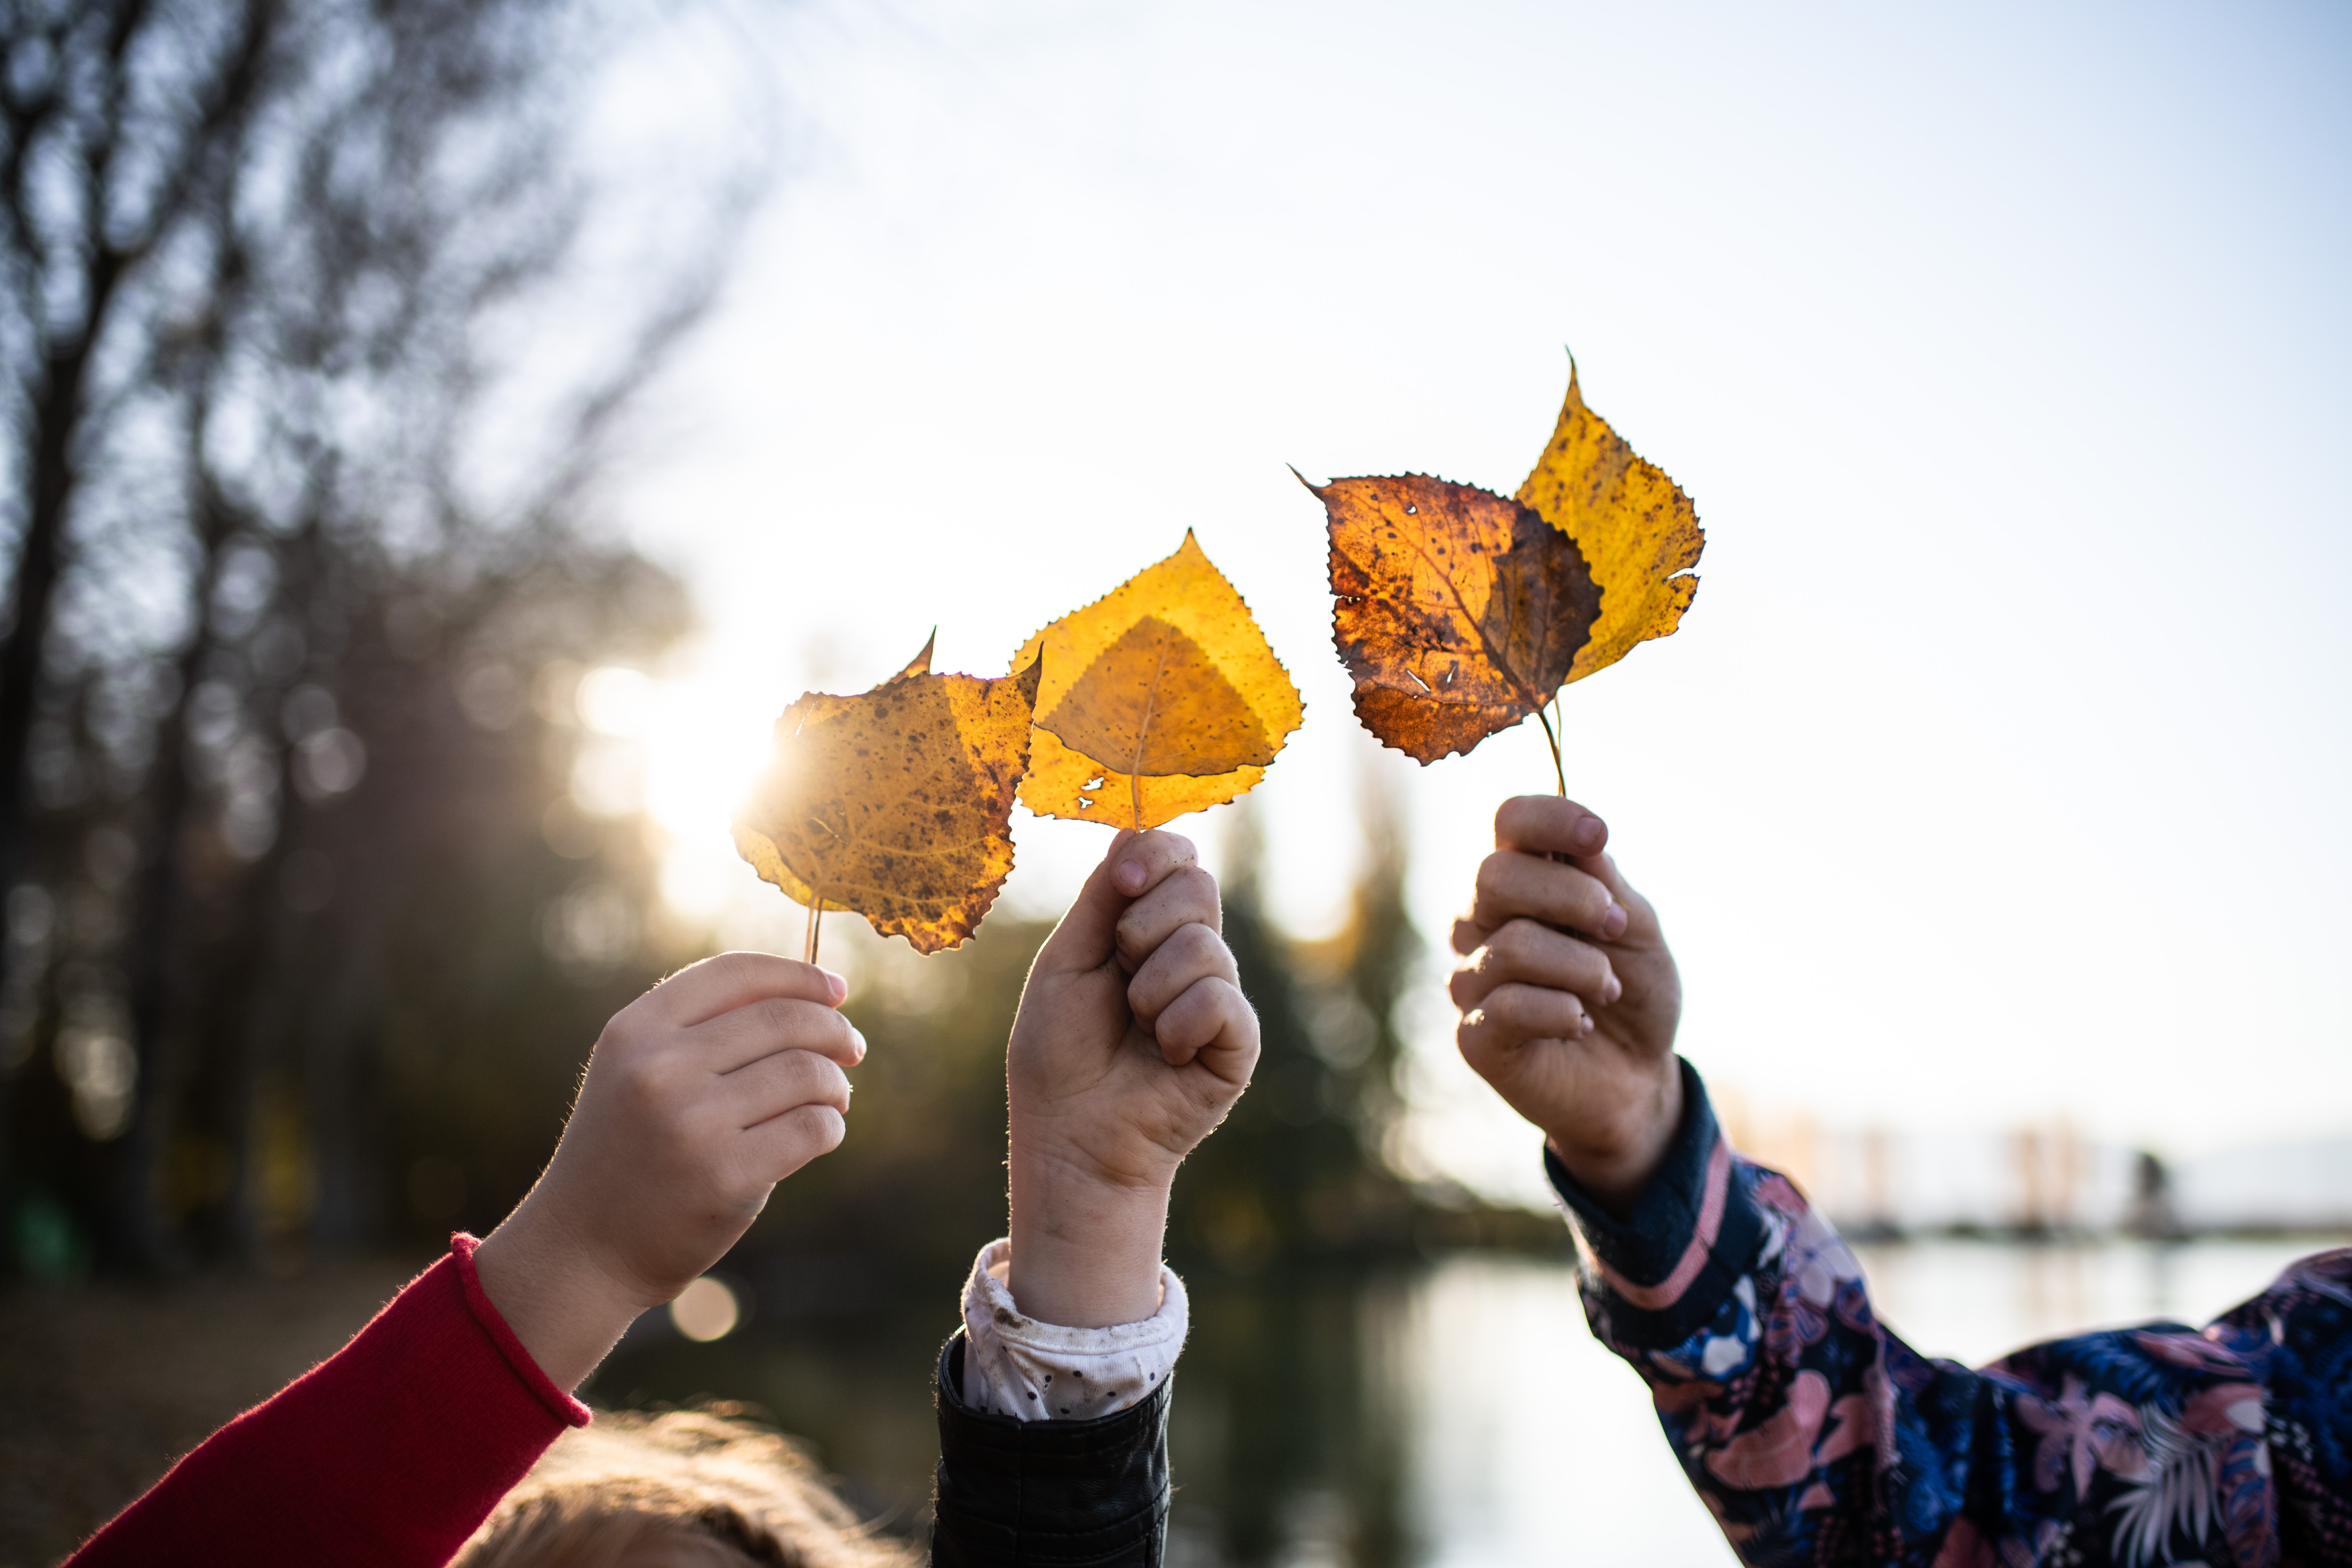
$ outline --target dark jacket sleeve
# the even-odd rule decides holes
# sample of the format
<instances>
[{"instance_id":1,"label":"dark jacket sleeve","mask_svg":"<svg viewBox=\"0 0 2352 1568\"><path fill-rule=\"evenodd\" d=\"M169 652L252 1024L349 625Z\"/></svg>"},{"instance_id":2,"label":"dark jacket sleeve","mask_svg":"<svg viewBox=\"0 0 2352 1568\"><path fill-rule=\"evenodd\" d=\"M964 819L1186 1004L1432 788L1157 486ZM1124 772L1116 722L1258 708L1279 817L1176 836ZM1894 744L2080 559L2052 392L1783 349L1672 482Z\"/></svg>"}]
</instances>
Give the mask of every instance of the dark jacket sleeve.
<instances>
[{"instance_id":1,"label":"dark jacket sleeve","mask_svg":"<svg viewBox=\"0 0 2352 1568\"><path fill-rule=\"evenodd\" d=\"M1977 1372L1916 1353L1878 1319L1855 1256L1787 1179L1740 1158L1723 1137L1696 1074L1684 1064L1686 1117L1661 1170L1622 1216L1598 1205L1548 1152L1548 1168L1578 1234L1585 1308L1595 1334L1643 1375L1681 1465L1744 1562L1921 1568L2146 1568L2187 1561L2258 1568L2289 1560L2339 1562L2352 1522L2342 1504L2352 1415L2352 1323L2342 1311L2352 1252L2309 1258L2260 1297L2201 1332L2174 1323L2105 1331L2030 1347ZM2313 1394L2294 1380L2324 1363Z\"/></svg>"},{"instance_id":2,"label":"dark jacket sleeve","mask_svg":"<svg viewBox=\"0 0 2352 1568\"><path fill-rule=\"evenodd\" d=\"M1171 1491L1167 1454L1167 1423L1172 1377L1136 1405L1096 1420L1024 1422L972 1409L961 1398L965 1337L961 1331L943 1347L938 1368L936 1398L941 1452L937 1476L931 1562L945 1568L1156 1568L1162 1562Z\"/></svg>"}]
</instances>

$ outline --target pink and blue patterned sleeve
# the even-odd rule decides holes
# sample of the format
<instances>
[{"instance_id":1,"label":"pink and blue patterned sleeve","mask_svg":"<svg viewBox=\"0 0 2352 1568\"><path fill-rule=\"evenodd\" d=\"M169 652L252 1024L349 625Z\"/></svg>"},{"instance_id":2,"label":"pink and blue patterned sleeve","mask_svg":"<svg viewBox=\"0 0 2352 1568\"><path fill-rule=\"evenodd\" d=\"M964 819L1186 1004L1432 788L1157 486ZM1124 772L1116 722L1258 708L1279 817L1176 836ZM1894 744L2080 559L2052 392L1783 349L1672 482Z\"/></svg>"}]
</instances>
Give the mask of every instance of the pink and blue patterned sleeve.
<instances>
[{"instance_id":1,"label":"pink and blue patterned sleeve","mask_svg":"<svg viewBox=\"0 0 2352 1568\"><path fill-rule=\"evenodd\" d=\"M1624 1215L1594 1203L1547 1151L1547 1166L1577 1232L1586 1313L1596 1335L1644 1377L1678 1460L1742 1561L1753 1564L1901 1564L1929 1568L2143 1568L2179 1563L2352 1563L2352 1249L2306 1258L2266 1291L2200 1332L2175 1323L2095 1333L2034 1346L1977 1372L1917 1354L1878 1321L1855 1256L1786 1178L1738 1157L1721 1133L1697 1075L1684 1063L1686 1113L1664 1167Z\"/></svg>"}]
</instances>

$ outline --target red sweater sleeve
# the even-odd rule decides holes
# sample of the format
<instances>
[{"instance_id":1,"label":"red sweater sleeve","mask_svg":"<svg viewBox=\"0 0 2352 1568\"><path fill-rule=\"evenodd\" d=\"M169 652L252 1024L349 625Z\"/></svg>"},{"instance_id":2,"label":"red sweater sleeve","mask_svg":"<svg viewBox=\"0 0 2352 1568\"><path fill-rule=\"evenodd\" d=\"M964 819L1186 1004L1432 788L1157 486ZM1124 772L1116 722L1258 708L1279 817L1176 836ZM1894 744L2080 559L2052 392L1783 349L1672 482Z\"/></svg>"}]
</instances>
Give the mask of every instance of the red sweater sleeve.
<instances>
[{"instance_id":1,"label":"red sweater sleeve","mask_svg":"<svg viewBox=\"0 0 2352 1568\"><path fill-rule=\"evenodd\" d=\"M586 1425L590 1412L548 1380L482 1290L473 1266L474 1237L456 1236L450 1253L413 1281L338 1353L214 1434L68 1560L72 1568L111 1568L115 1564L318 1564L368 1568L440 1568L567 1426Z\"/></svg>"}]
</instances>

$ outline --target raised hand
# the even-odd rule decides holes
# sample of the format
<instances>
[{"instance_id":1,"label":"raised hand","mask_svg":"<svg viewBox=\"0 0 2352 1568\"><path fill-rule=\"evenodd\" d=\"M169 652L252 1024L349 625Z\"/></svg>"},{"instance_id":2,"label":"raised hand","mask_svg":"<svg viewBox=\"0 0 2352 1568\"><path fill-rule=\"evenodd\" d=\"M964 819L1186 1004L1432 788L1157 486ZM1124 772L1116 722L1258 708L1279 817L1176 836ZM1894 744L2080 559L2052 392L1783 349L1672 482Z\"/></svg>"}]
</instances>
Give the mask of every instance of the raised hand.
<instances>
[{"instance_id":1,"label":"raised hand","mask_svg":"<svg viewBox=\"0 0 2352 1568\"><path fill-rule=\"evenodd\" d=\"M1008 1050L1012 1260L1009 1284L1024 1312L1045 1321L1081 1328L1141 1321L1155 1311L1169 1191L1179 1163L1223 1119L1246 1086L1259 1053L1257 1019L1238 988L1234 959L1222 940L1218 889L1185 837L1155 831L1119 834L1036 959L1025 987Z\"/></svg>"},{"instance_id":2,"label":"raised hand","mask_svg":"<svg viewBox=\"0 0 2352 1568\"><path fill-rule=\"evenodd\" d=\"M638 1313L670 1300L727 1252L761 1211L777 1182L841 1143L851 1089L843 1069L863 1058L865 1041L836 1010L847 989L842 978L809 964L762 953L731 952L694 964L653 988L610 1020L594 1047L578 1100L546 1173L511 1215L479 1246L475 1261L486 1291L545 1372L562 1387L576 1385Z\"/></svg>"},{"instance_id":3,"label":"raised hand","mask_svg":"<svg viewBox=\"0 0 2352 1568\"><path fill-rule=\"evenodd\" d=\"M1465 1059L1515 1110L1544 1131L1552 1149L1577 1181L1603 1203L1622 1207L1640 1192L1671 1142L1682 1110L1681 1079L1673 1050L1682 1000L1678 976L1651 904L1625 882L1605 850L1609 831L1600 817L1562 798L1528 795L1506 801L1496 815L1496 851L1481 864L1474 903L1454 924L1451 943L1461 958L1449 986L1461 1015L1456 1041Z\"/></svg>"}]
</instances>

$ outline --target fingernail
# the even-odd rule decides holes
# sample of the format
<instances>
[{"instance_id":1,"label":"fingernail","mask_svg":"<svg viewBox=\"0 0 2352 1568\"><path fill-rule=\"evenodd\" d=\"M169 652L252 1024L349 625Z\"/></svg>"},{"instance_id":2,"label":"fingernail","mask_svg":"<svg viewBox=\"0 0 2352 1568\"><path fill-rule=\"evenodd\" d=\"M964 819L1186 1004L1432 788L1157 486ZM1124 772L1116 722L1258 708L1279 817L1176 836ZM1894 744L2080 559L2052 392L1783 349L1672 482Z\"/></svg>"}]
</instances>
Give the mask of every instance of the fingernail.
<instances>
[{"instance_id":1,"label":"fingernail","mask_svg":"<svg viewBox=\"0 0 2352 1568\"><path fill-rule=\"evenodd\" d=\"M1595 1021L1591 1016L1588 1014L1580 1016L1579 1023L1579 1036L1590 1035L1596 1028Z\"/></svg>"},{"instance_id":2,"label":"fingernail","mask_svg":"<svg viewBox=\"0 0 2352 1568\"><path fill-rule=\"evenodd\" d=\"M825 976L833 1004L837 1006L845 1000L848 993L848 984L845 976L830 971L822 971Z\"/></svg>"},{"instance_id":3,"label":"fingernail","mask_svg":"<svg viewBox=\"0 0 2352 1568\"><path fill-rule=\"evenodd\" d=\"M1612 1004L1622 995L1622 984L1612 973L1607 978L1602 995L1603 1005Z\"/></svg>"},{"instance_id":4,"label":"fingernail","mask_svg":"<svg viewBox=\"0 0 2352 1568\"><path fill-rule=\"evenodd\" d=\"M1580 853L1591 853L1598 850L1605 840L1606 835L1605 824L1596 817L1587 816L1578 824L1571 836L1575 849Z\"/></svg>"},{"instance_id":5,"label":"fingernail","mask_svg":"<svg viewBox=\"0 0 2352 1568\"><path fill-rule=\"evenodd\" d=\"M1612 901L1601 920L1600 931L1604 939L1612 940L1622 935L1627 927L1629 917L1625 910Z\"/></svg>"},{"instance_id":6,"label":"fingernail","mask_svg":"<svg viewBox=\"0 0 2352 1568\"><path fill-rule=\"evenodd\" d=\"M855 1046L856 1060L862 1061L867 1053L867 1042L860 1030L852 1025L851 1035Z\"/></svg>"},{"instance_id":7,"label":"fingernail","mask_svg":"<svg viewBox=\"0 0 2352 1568\"><path fill-rule=\"evenodd\" d=\"M1140 863L1130 859L1120 863L1115 869L1114 878L1116 884L1124 891L1131 894L1139 890L1143 886L1147 874L1146 868Z\"/></svg>"}]
</instances>

